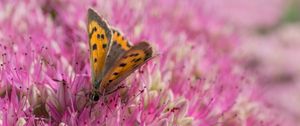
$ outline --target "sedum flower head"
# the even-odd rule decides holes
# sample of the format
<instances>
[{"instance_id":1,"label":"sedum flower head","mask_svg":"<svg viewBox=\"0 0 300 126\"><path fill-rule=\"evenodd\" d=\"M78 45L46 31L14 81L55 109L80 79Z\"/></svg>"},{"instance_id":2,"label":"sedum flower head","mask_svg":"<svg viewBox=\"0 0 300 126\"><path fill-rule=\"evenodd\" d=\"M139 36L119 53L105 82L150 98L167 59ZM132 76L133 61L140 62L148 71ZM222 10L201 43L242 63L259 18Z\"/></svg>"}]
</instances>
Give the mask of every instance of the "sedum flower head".
<instances>
[{"instance_id":1,"label":"sedum flower head","mask_svg":"<svg viewBox=\"0 0 300 126\"><path fill-rule=\"evenodd\" d=\"M236 61L231 56L232 51L239 45L239 36L233 27L220 20L207 14L203 7L210 2L197 0L185 1L175 0L157 1L138 1L134 0L116 1L79 1L63 0L57 1L39 0L29 0L25 1L1 1L0 8L0 49L0 98L0 125L57 125L61 126L70 125L140 125L165 126L169 125L186 126L199 125L203 126L220 125L271 125L281 123L269 114L275 112L263 105L256 93L255 81L249 77L238 67ZM99 102L92 102L89 98L88 93L91 89L89 57L86 28L86 14L89 7L94 8L109 21L112 26L120 29L133 42L148 40L156 50L156 55L153 59L122 82L125 87L112 94L100 98Z\"/></svg>"}]
</instances>

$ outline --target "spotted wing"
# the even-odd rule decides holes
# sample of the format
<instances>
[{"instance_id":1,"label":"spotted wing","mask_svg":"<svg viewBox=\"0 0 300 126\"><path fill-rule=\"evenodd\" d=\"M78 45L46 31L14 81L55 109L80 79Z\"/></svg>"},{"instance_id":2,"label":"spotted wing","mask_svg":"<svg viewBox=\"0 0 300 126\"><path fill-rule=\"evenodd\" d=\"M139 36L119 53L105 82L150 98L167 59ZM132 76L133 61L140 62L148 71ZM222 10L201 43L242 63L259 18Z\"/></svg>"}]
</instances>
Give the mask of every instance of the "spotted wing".
<instances>
[{"instance_id":1,"label":"spotted wing","mask_svg":"<svg viewBox=\"0 0 300 126\"><path fill-rule=\"evenodd\" d=\"M104 67L106 59L107 56L111 46L111 42L112 34L110 29L108 25L105 20L98 15L94 10L90 9L88 11L88 25L87 27L89 40L90 54L90 59L92 71L92 82L95 88L99 87L101 81L104 75L103 70L104 72Z\"/></svg>"},{"instance_id":2,"label":"spotted wing","mask_svg":"<svg viewBox=\"0 0 300 126\"><path fill-rule=\"evenodd\" d=\"M111 93L113 91L118 87L119 83L132 73L141 66L149 60L152 56L153 50L152 52L152 47L146 42L142 42L134 46L127 51L118 59L117 60L112 67L104 77L102 83L101 81L100 90L99 88L100 93L105 94Z\"/></svg>"},{"instance_id":3,"label":"spotted wing","mask_svg":"<svg viewBox=\"0 0 300 126\"><path fill-rule=\"evenodd\" d=\"M131 43L124 37L124 35L117 30L116 29L112 29L113 34L112 37L112 44L111 49L108 55L106 64L105 65L105 69L104 71L105 75L112 66L113 66L117 59L121 56L132 47Z\"/></svg>"}]
</instances>

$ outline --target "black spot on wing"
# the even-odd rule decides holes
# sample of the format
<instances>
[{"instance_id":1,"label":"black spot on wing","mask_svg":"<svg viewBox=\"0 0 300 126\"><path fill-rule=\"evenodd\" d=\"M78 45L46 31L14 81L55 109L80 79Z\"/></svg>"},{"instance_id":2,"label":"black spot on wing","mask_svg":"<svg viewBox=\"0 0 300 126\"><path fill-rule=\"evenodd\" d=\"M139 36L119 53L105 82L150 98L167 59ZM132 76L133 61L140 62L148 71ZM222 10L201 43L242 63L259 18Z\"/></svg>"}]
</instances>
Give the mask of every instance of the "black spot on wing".
<instances>
[{"instance_id":1,"label":"black spot on wing","mask_svg":"<svg viewBox=\"0 0 300 126\"><path fill-rule=\"evenodd\" d=\"M131 62L135 62L136 63L140 61L142 59L140 58L136 59L131 60Z\"/></svg>"},{"instance_id":2,"label":"black spot on wing","mask_svg":"<svg viewBox=\"0 0 300 126\"><path fill-rule=\"evenodd\" d=\"M104 34L97 34L97 38L100 39L104 39Z\"/></svg>"},{"instance_id":3,"label":"black spot on wing","mask_svg":"<svg viewBox=\"0 0 300 126\"><path fill-rule=\"evenodd\" d=\"M113 75L118 75L120 73L114 72Z\"/></svg>"},{"instance_id":4,"label":"black spot on wing","mask_svg":"<svg viewBox=\"0 0 300 126\"><path fill-rule=\"evenodd\" d=\"M139 53L133 53L129 55L129 57L133 57L134 55L134 57L139 55Z\"/></svg>"},{"instance_id":5,"label":"black spot on wing","mask_svg":"<svg viewBox=\"0 0 300 126\"><path fill-rule=\"evenodd\" d=\"M95 64L97 62L97 58L95 58L94 60Z\"/></svg>"},{"instance_id":6,"label":"black spot on wing","mask_svg":"<svg viewBox=\"0 0 300 126\"><path fill-rule=\"evenodd\" d=\"M103 49L105 49L107 45L105 44L102 45Z\"/></svg>"},{"instance_id":7,"label":"black spot on wing","mask_svg":"<svg viewBox=\"0 0 300 126\"><path fill-rule=\"evenodd\" d=\"M97 46L98 45L94 44L93 43L92 50L97 50Z\"/></svg>"},{"instance_id":8,"label":"black spot on wing","mask_svg":"<svg viewBox=\"0 0 300 126\"><path fill-rule=\"evenodd\" d=\"M127 66L126 65L126 63L122 63L118 66L123 67Z\"/></svg>"},{"instance_id":9,"label":"black spot on wing","mask_svg":"<svg viewBox=\"0 0 300 126\"><path fill-rule=\"evenodd\" d=\"M97 38L100 39L101 37L101 35L99 34L97 34Z\"/></svg>"}]
</instances>

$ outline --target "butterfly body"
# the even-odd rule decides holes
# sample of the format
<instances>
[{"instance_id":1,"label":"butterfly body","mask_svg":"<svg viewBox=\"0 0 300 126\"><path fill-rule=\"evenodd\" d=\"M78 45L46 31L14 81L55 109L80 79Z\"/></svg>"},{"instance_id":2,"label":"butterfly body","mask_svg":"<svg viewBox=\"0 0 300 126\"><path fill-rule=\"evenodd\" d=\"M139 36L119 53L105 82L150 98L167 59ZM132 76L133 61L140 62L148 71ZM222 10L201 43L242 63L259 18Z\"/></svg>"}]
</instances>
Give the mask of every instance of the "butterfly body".
<instances>
[{"instance_id":1,"label":"butterfly body","mask_svg":"<svg viewBox=\"0 0 300 126\"><path fill-rule=\"evenodd\" d=\"M145 42L141 42L135 45L131 45L130 43L118 30L110 28L107 22L102 18L93 10L89 8L88 13L88 24L87 28L89 40L90 54L90 59L92 75L92 80L93 88L89 98L95 101L99 100L100 96L106 95L112 93L120 87L120 82L149 60L153 55L152 48L149 43Z\"/></svg>"}]
</instances>

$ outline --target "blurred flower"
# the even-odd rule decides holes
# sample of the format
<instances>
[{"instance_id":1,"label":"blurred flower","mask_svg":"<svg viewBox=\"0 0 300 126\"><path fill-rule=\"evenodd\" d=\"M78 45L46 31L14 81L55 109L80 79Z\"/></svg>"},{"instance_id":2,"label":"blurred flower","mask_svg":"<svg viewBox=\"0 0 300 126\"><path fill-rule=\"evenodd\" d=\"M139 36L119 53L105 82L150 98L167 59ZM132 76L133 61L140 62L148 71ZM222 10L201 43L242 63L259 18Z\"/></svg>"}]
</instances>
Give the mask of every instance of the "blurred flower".
<instances>
[{"instance_id":1,"label":"blurred flower","mask_svg":"<svg viewBox=\"0 0 300 126\"><path fill-rule=\"evenodd\" d=\"M218 0L205 0L206 4L203 5L203 10L217 18L227 21L227 22L239 27L249 29L255 29L261 27L270 27L276 25L280 21L283 10L286 6L287 1L283 0L263 0L265 1L257 0L248 1L246 0L226 0L222 1Z\"/></svg>"},{"instance_id":2,"label":"blurred flower","mask_svg":"<svg viewBox=\"0 0 300 126\"><path fill-rule=\"evenodd\" d=\"M299 86L299 72L300 68L299 65L300 61L297 57L298 57L300 45L299 43L300 37L297 35L300 33L299 28L299 24L291 24L287 25L284 25L269 33L265 35L254 34L246 36L242 40L246 42L241 46L240 53L239 57L243 62L244 67L253 73L257 74L257 80L260 85L260 90L262 90L265 101L266 102L271 105L283 115L289 116L287 118L299 123L298 118L300 112L297 106L300 104L297 99L299 99L299 92L298 94Z\"/></svg>"},{"instance_id":3,"label":"blurred flower","mask_svg":"<svg viewBox=\"0 0 300 126\"><path fill-rule=\"evenodd\" d=\"M101 125L186 125L200 125L204 126L219 125L265 125L280 124L282 120L272 116L273 111L263 104L256 92L257 88L251 77L247 78L245 73L236 65L235 60L231 57L232 53L238 46L240 38L235 28L218 19L210 17L202 7L208 2L195 0L187 1L172 0L162 1L137 1L133 0L119 1L73 1L69 0L51 1L27 0L29 1L1 1L0 18L0 51L1 55L0 78L0 125L7 125ZM86 12L89 7L94 8L109 21L111 25L120 29L134 42L148 40L154 47L157 52L157 56L142 68L123 81L124 88L110 95L103 97L97 102L91 102L88 97L88 93L91 89L89 64L86 28Z\"/></svg>"}]
</instances>

